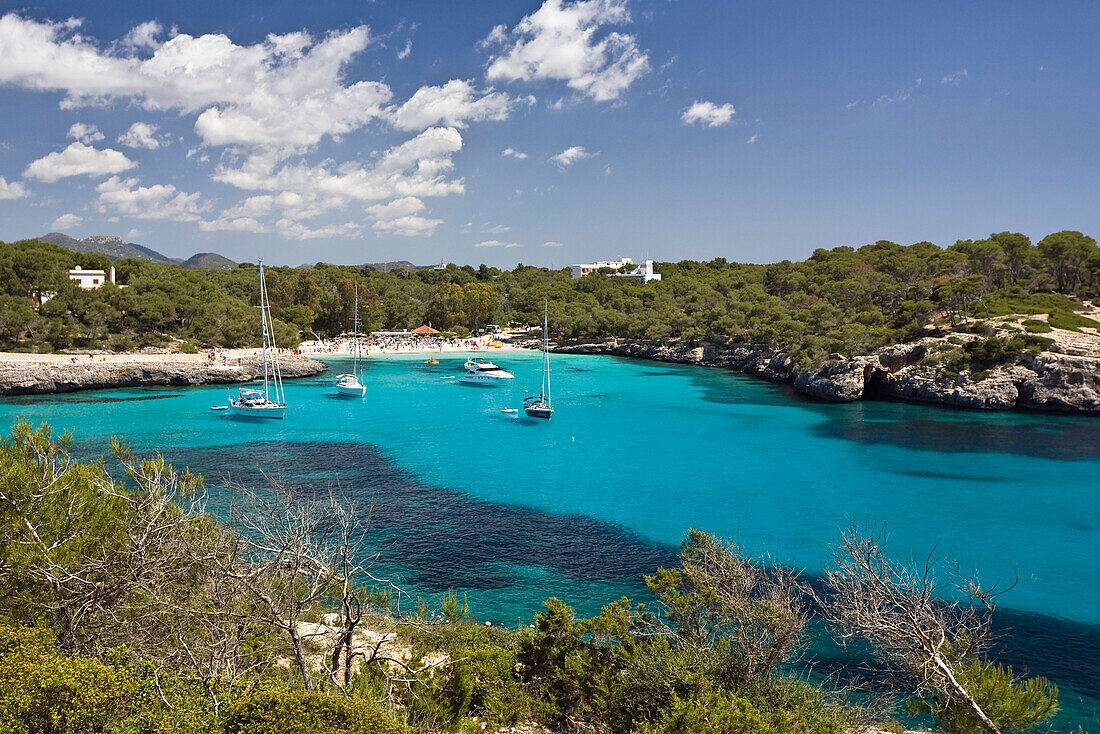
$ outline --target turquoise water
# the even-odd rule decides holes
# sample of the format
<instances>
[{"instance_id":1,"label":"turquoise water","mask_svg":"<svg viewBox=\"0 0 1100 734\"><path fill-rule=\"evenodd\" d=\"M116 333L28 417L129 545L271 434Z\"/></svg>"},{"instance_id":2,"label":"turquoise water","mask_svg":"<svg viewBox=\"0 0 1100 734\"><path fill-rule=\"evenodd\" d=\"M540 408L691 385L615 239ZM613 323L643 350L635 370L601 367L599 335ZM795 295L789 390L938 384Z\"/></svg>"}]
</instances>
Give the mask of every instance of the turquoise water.
<instances>
[{"instance_id":1,"label":"turquoise water","mask_svg":"<svg viewBox=\"0 0 1100 734\"><path fill-rule=\"evenodd\" d=\"M588 614L625 593L644 600L640 575L670 560L688 527L704 529L737 541L747 552L817 574L844 526L886 525L892 555L922 561L933 547L985 581L1013 589L1000 600L1006 622L1002 655L1062 683L1067 720L1097 730L1100 666L1100 420L1065 416L975 413L888 402L831 405L802 400L786 387L719 370L587 356L554 356L555 416L550 423L499 412L539 388L538 353L493 354L517 375L514 385L500 389L464 387L441 377L461 375L462 357L445 357L430 367L414 356L368 360L366 398L336 399L331 385L338 359L327 376L287 382L287 420L256 423L208 410L225 399L225 388L119 390L50 397L9 398L0 403L0 420L10 425L19 415L75 429L82 452L103 452L111 434L123 434L139 451L162 450L174 463L200 469L211 483L263 481L259 468L287 482L346 493L370 509L385 567L415 592L431 595L452 587L468 594L475 615L511 624L528 620L547 596L558 595ZM215 510L227 491L214 488Z\"/></svg>"}]
</instances>

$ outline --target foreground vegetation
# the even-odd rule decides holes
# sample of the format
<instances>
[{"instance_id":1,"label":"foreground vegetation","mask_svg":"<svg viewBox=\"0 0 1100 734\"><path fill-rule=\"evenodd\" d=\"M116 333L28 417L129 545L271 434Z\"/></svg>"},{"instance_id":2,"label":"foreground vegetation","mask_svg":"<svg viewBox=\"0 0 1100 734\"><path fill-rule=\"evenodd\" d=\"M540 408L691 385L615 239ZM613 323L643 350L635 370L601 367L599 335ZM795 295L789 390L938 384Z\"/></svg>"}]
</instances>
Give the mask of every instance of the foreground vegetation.
<instances>
[{"instance_id":1,"label":"foreground vegetation","mask_svg":"<svg viewBox=\"0 0 1100 734\"><path fill-rule=\"evenodd\" d=\"M710 534L689 530L676 568L656 569L645 581L654 598L649 606L619 599L592 619L579 619L563 602L550 598L530 628L516 632L471 624L465 602L450 593L435 608L374 574L362 510L329 495L293 496L277 488L235 488L240 499L220 522L204 512L202 478L174 469L160 458L138 460L120 440L112 445L123 478L113 480L104 461L80 462L67 455L70 439L20 422L0 445L0 732L170 732L386 734L409 731L490 731L527 721L555 730L609 732L614 734L797 733L839 734L867 723L870 714L847 705L838 693L791 676L813 604L840 638L859 638L908 681L912 707L952 734L1030 728L1056 711L1057 689L1041 678L1021 681L983 655L994 603L980 587L967 582L970 604L948 604L935 597L934 567L915 571L890 561L876 538L852 531L842 539L825 589L811 590L788 570L764 567Z\"/></svg>"},{"instance_id":2,"label":"foreground vegetation","mask_svg":"<svg viewBox=\"0 0 1100 734\"><path fill-rule=\"evenodd\" d=\"M800 365L811 366L833 352L852 355L917 336L930 321L953 325L966 317L986 318L1007 313L1048 314L1028 325L1033 330L1099 325L1077 314L1083 300L1100 294L1100 251L1092 238L1070 230L1049 235L1033 246L1025 235L1003 232L978 241L962 240L944 249L927 242L904 246L882 241L856 249L845 247L815 251L806 261L753 265L725 261L659 263L664 280L643 286L627 279L590 276L573 281L568 272L520 265L511 271L450 265L446 269L382 272L373 268L318 264L312 267L268 269L268 283L279 345L294 346L300 335L337 334L350 325L356 288L366 330L414 328L425 323L463 335L492 323L538 323L547 298L552 334L566 339L613 337L757 344L788 352ZM181 339L193 347L254 345L258 338L253 308L258 298L257 266L244 263L234 270L190 270L127 258L115 262L119 285L83 292L67 279L63 270L76 266L108 267L106 259L31 240L0 245L0 348L38 350L105 346L119 351Z\"/></svg>"}]
</instances>

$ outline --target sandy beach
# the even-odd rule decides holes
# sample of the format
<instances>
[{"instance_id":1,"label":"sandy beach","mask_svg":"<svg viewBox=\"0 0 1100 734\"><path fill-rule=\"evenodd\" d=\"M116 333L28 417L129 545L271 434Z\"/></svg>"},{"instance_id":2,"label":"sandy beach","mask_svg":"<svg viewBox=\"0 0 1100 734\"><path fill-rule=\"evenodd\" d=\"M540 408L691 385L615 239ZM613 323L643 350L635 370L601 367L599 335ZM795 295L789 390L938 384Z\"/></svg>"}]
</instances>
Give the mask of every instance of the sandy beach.
<instances>
[{"instance_id":1,"label":"sandy beach","mask_svg":"<svg viewBox=\"0 0 1100 734\"><path fill-rule=\"evenodd\" d=\"M407 340L387 340L380 342L373 341L363 346L362 357L367 358L375 358L404 355L424 355L473 354L490 355L523 348L509 341L511 335L484 335L467 339L446 341L433 343L427 339L419 340L411 343ZM306 342L300 347L297 353L306 356L319 358L330 357L353 357L350 343L346 341L339 341L325 344Z\"/></svg>"}]
</instances>

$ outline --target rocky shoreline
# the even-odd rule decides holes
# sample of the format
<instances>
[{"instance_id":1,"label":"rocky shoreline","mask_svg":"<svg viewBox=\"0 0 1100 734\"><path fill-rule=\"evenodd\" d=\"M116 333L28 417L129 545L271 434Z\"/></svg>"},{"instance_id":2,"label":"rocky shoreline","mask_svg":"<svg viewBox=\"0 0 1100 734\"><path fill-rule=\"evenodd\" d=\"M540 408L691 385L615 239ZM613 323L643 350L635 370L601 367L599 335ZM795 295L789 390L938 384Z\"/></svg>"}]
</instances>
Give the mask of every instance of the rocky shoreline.
<instances>
[{"instance_id":1,"label":"rocky shoreline","mask_svg":"<svg viewBox=\"0 0 1100 734\"><path fill-rule=\"evenodd\" d=\"M881 348L869 354L849 358L835 353L820 369L800 370L785 353L750 344L734 344L719 348L710 344L683 344L614 339L562 343L551 347L554 352L578 354L602 354L729 369L792 385L795 390L810 397L833 402L847 402L871 398L891 398L956 407L987 410L1017 409L1073 413L1100 414L1100 340L1082 340L1051 333L1054 343L1037 355L1025 352L1006 364L983 373L952 372L935 363L935 355L953 345L979 338L971 335L938 336Z\"/></svg>"},{"instance_id":2,"label":"rocky shoreline","mask_svg":"<svg viewBox=\"0 0 1100 734\"><path fill-rule=\"evenodd\" d=\"M167 358L161 355L135 355L123 361L82 361L70 361L22 359L18 361L0 361L0 396L61 393L100 389L158 386L172 387L249 382L263 378L263 359L258 355L241 356L239 366L234 359L231 364L209 363L203 360ZM280 355L281 375L287 379L315 375L326 369L326 365L319 360L297 355Z\"/></svg>"}]
</instances>

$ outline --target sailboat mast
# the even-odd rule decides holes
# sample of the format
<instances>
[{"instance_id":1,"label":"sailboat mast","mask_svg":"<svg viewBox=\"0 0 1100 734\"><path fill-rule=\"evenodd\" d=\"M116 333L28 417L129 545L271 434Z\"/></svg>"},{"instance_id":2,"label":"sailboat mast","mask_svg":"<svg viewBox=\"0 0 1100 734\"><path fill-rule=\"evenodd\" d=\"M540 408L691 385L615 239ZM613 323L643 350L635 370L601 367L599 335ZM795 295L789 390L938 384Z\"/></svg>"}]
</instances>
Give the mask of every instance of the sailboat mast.
<instances>
[{"instance_id":1,"label":"sailboat mast","mask_svg":"<svg viewBox=\"0 0 1100 734\"><path fill-rule=\"evenodd\" d=\"M550 375L548 349L548 299L544 301L544 360L543 371L545 383L545 388L544 393L547 406L550 406Z\"/></svg>"},{"instance_id":2,"label":"sailboat mast","mask_svg":"<svg viewBox=\"0 0 1100 734\"><path fill-rule=\"evenodd\" d=\"M353 326L355 345L353 371L358 379L361 369L360 344L359 333L360 329L359 322L359 318L357 294L357 283L355 289L354 312Z\"/></svg>"},{"instance_id":3,"label":"sailboat mast","mask_svg":"<svg viewBox=\"0 0 1100 734\"><path fill-rule=\"evenodd\" d=\"M259 258L260 287L260 301L262 341L262 352L264 367L264 394L266 399L271 400L268 394L269 388L269 374L267 357L268 343L268 323L265 293L265 288L263 264L263 259Z\"/></svg>"}]
</instances>

